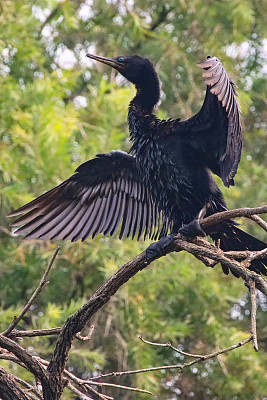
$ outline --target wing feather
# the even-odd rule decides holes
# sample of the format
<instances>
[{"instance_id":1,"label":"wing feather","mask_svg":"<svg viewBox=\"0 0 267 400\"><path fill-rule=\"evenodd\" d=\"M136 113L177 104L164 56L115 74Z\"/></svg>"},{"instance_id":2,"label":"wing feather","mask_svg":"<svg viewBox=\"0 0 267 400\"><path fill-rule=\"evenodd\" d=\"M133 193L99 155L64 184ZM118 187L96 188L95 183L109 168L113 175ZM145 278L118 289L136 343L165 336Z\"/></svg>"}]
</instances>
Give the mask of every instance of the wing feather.
<instances>
[{"instance_id":1,"label":"wing feather","mask_svg":"<svg viewBox=\"0 0 267 400\"><path fill-rule=\"evenodd\" d=\"M74 175L64 182L31 202L12 212L9 216L20 216L10 225L19 227L16 233L27 233L26 239L37 239L68 240L75 241L79 239L84 240L89 236L93 237L99 233L113 235L121 226L120 238L126 235L139 238L142 236L157 237L162 221L157 206L153 201L148 189L144 185L137 169L136 158L120 151L113 151L107 154L100 154L95 158L86 162L79 167Z\"/></svg>"},{"instance_id":2,"label":"wing feather","mask_svg":"<svg viewBox=\"0 0 267 400\"><path fill-rule=\"evenodd\" d=\"M197 65L204 70L203 75L207 87L205 99L202 108L197 114L185 121L177 122L176 133L185 133L182 140L191 146L197 157L208 167L215 173L220 176L225 186L234 185L233 179L237 171L240 160L242 147L242 137L239 104L237 96L236 86L228 76L226 71L219 59L215 57L209 57Z\"/></svg>"},{"instance_id":3,"label":"wing feather","mask_svg":"<svg viewBox=\"0 0 267 400\"><path fill-rule=\"evenodd\" d=\"M233 183L233 179L237 171L238 165L240 161L242 145L242 138L239 105L237 98L238 95L236 90L236 86L228 76L225 69L217 57L212 57L198 64L199 67L205 69L203 76L207 78L205 82L210 88L210 92L217 97L223 108L225 108L228 119L227 130L225 133L226 139L226 147L223 149L224 157L221 157L222 163L219 159L219 164L222 180L226 187Z\"/></svg>"}]
</instances>

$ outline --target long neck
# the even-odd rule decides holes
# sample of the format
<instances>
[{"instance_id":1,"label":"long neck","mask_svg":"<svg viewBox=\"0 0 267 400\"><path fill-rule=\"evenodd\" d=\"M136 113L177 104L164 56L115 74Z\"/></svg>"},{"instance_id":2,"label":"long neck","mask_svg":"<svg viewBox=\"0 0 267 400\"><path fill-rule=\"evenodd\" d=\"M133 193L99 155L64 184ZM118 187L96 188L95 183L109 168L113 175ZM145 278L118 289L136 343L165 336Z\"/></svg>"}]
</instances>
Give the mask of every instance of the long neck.
<instances>
[{"instance_id":1,"label":"long neck","mask_svg":"<svg viewBox=\"0 0 267 400\"><path fill-rule=\"evenodd\" d=\"M158 119L152 113L154 107L157 103L159 99L160 94L159 83L156 73L149 79L148 79L141 85L136 85L137 92L136 95L130 103L129 107L128 118L129 127L130 133L130 138L133 143L131 148L131 152L138 153L144 142L152 140L156 133L155 131L156 125L152 122Z\"/></svg>"},{"instance_id":2,"label":"long neck","mask_svg":"<svg viewBox=\"0 0 267 400\"><path fill-rule=\"evenodd\" d=\"M153 71L154 73L144 78L144 80L138 84L135 85L137 91L136 95L132 101L131 101L130 105L137 105L144 112L149 114L152 113L154 107L157 103L159 99L160 95L160 91L159 82L157 75L155 71Z\"/></svg>"}]
</instances>

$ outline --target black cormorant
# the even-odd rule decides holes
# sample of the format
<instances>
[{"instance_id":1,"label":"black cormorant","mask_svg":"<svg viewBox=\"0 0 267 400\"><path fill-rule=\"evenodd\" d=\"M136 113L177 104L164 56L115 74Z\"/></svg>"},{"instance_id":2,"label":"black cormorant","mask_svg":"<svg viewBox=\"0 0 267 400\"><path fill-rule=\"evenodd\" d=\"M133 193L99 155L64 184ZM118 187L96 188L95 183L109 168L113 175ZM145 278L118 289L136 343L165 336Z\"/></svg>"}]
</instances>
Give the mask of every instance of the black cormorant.
<instances>
[{"instance_id":1,"label":"black cormorant","mask_svg":"<svg viewBox=\"0 0 267 400\"><path fill-rule=\"evenodd\" d=\"M127 236L160 239L148 247L146 254L148 260L160 254L178 232L186 236L209 235L216 241L220 240L220 247L224 250L263 250L267 245L238 228L234 221L229 220L208 228L205 233L200 227L199 220L204 217L227 209L223 196L212 176L211 171L221 178L225 186L233 185L241 155L242 139L239 109L235 84L228 76L221 62L216 57L209 57L197 65L203 68L207 86L206 94L202 109L195 115L184 122L178 119L160 120L153 114L153 110L159 99L160 91L158 76L152 64L148 59L136 55L108 58L87 54L88 57L113 67L136 86L136 95L130 103L128 117L130 136L132 142L131 155L121 151L112 151L106 154L100 154L78 167L75 174L58 186L13 212L9 216L23 215L10 225L23 225L15 232L20 233L28 233L25 239L79 240L101 233L113 235L120 227L120 238ZM250 269L267 275L267 259L253 261ZM225 273L229 272L227 266L222 266Z\"/></svg>"}]
</instances>

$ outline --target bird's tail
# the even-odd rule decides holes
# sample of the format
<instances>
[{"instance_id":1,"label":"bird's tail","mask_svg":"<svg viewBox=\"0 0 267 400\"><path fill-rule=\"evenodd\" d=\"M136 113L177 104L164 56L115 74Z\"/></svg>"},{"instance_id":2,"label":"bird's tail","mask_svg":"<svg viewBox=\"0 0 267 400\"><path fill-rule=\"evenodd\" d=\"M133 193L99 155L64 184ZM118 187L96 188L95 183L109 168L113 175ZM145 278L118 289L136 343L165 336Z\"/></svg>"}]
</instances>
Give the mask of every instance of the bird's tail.
<instances>
[{"instance_id":1,"label":"bird's tail","mask_svg":"<svg viewBox=\"0 0 267 400\"><path fill-rule=\"evenodd\" d=\"M211 233L210 235L215 242L218 242L218 238L220 241L220 248L224 251L242 251L246 250L253 251L259 251L267 248L267 244L258 239L242 230L235 225L234 221L227 221L220 226L224 229L220 229L220 233L213 234ZM267 274L267 254L266 257L262 259L257 259L252 261L249 269L258 273L260 273L266 276ZM229 269L226 265L222 265L223 271L225 274L229 274Z\"/></svg>"}]
</instances>

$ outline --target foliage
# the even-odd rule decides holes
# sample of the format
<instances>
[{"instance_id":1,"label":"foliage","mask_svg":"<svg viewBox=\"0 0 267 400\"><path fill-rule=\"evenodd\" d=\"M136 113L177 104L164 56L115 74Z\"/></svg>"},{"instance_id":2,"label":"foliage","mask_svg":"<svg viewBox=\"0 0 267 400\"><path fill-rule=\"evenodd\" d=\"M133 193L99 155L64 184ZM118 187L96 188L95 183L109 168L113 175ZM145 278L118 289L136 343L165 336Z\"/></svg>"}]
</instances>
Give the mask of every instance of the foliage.
<instances>
[{"instance_id":1,"label":"foliage","mask_svg":"<svg viewBox=\"0 0 267 400\"><path fill-rule=\"evenodd\" d=\"M266 36L263 1L183 1L171 0L165 3L146 0L55 1L7 1L0 4L1 41L0 70L1 158L0 163L1 185L1 261L0 265L1 329L5 328L33 291L56 245L49 242L25 242L11 234L5 214L59 183L71 175L78 165L100 152L118 149L128 150L127 104L135 91L110 70L85 58L87 51L110 56L136 53L150 57L155 64L163 84L159 116L188 117L200 108L205 87L197 63L209 54L218 56L239 86L245 136L244 152L235 187L224 191L229 207L260 206L266 202L267 170L264 164L267 147L266 132L266 82L263 40ZM154 264L133 278L94 318L95 332L90 343L76 342L68 366L83 377L96 372L139 368L179 362L183 359L167 349L158 349L147 346L138 339L139 334L150 340L180 344L185 351L204 354L237 342L249 334L249 317L246 290L238 280L223 275L219 268L207 269L188 255L172 254ZM20 329L57 327L109 276L121 265L146 247L147 243L98 237L83 243L61 243L62 250L50 277L50 284L38 298L33 308L20 325ZM263 398L267 391L266 378L266 343L260 343L260 352L256 355L251 347L242 348L179 374L175 371L140 375L119 380L121 384L137 385L152 391L158 399L242 399ZM55 341L52 337L45 339L26 339L24 344L49 360ZM258 317L259 338L266 336L266 303L260 298ZM111 389L106 392L121 400L144 399L149 397ZM246 221L241 221L244 227L259 235ZM32 380L32 376L19 369L22 378ZM4 362L4 366L14 370L14 365ZM64 399L75 398L66 392Z\"/></svg>"}]
</instances>

